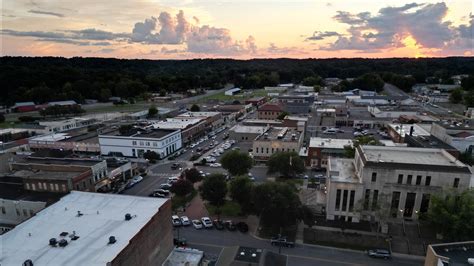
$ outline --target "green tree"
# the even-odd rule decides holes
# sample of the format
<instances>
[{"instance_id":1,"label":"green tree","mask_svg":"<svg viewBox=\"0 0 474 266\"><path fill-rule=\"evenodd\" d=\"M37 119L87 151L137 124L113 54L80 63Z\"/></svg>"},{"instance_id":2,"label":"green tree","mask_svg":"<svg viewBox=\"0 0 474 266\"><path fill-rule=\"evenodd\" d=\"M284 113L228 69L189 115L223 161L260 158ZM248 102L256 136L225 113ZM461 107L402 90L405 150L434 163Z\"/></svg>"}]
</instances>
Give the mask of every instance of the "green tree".
<instances>
[{"instance_id":1,"label":"green tree","mask_svg":"<svg viewBox=\"0 0 474 266\"><path fill-rule=\"evenodd\" d=\"M320 85L317 85L313 86L313 88L314 92L319 93L321 90L321 86Z\"/></svg>"},{"instance_id":2,"label":"green tree","mask_svg":"<svg viewBox=\"0 0 474 266\"><path fill-rule=\"evenodd\" d=\"M464 96L464 103L466 106L467 107L474 107L474 90L470 90L469 92L468 90Z\"/></svg>"},{"instance_id":3,"label":"green tree","mask_svg":"<svg viewBox=\"0 0 474 266\"><path fill-rule=\"evenodd\" d=\"M283 120L288 114L289 116L289 113L284 111L276 118L279 120Z\"/></svg>"},{"instance_id":4,"label":"green tree","mask_svg":"<svg viewBox=\"0 0 474 266\"><path fill-rule=\"evenodd\" d=\"M260 221L262 225L275 228L283 228L289 226L295 225L297 221L301 218L301 203L295 189L289 184L277 182L267 182L269 183L264 183L255 187L252 199L253 204L254 202L255 213L260 216Z\"/></svg>"},{"instance_id":5,"label":"green tree","mask_svg":"<svg viewBox=\"0 0 474 266\"><path fill-rule=\"evenodd\" d=\"M158 108L157 110L156 106L151 106L148 111L148 117L153 117L157 116L158 112Z\"/></svg>"},{"instance_id":6,"label":"green tree","mask_svg":"<svg viewBox=\"0 0 474 266\"><path fill-rule=\"evenodd\" d=\"M243 210L248 211L250 210L252 204L251 203L252 194L254 186L252 181L246 176L241 176L234 178L230 183L229 192L230 190L230 196L235 202L239 203Z\"/></svg>"},{"instance_id":7,"label":"green tree","mask_svg":"<svg viewBox=\"0 0 474 266\"><path fill-rule=\"evenodd\" d=\"M322 83L322 78L318 76L311 76L309 77L305 77L307 78L303 79L302 84L305 86L312 86L321 85Z\"/></svg>"},{"instance_id":8,"label":"green tree","mask_svg":"<svg viewBox=\"0 0 474 266\"><path fill-rule=\"evenodd\" d=\"M188 180L179 178L176 182L174 182L170 190L171 192L176 194L178 196L183 197L187 195L193 191L194 187L193 188L193 183Z\"/></svg>"},{"instance_id":9,"label":"green tree","mask_svg":"<svg viewBox=\"0 0 474 266\"><path fill-rule=\"evenodd\" d=\"M185 169L184 174L185 178L191 182L194 183L198 182L202 180L202 176L196 168Z\"/></svg>"},{"instance_id":10,"label":"green tree","mask_svg":"<svg viewBox=\"0 0 474 266\"><path fill-rule=\"evenodd\" d=\"M272 174L277 173L284 177L294 177L298 174L304 173L305 169L304 162L299 156L296 152L277 152L272 155L268 161L267 166L268 164L268 174Z\"/></svg>"},{"instance_id":11,"label":"green tree","mask_svg":"<svg viewBox=\"0 0 474 266\"><path fill-rule=\"evenodd\" d=\"M151 161L155 161L160 159L160 157L156 152L152 151L148 151L143 154L143 158L147 159Z\"/></svg>"},{"instance_id":12,"label":"green tree","mask_svg":"<svg viewBox=\"0 0 474 266\"><path fill-rule=\"evenodd\" d=\"M196 104L193 104L190 109L191 112L199 112L200 111L200 107Z\"/></svg>"},{"instance_id":13,"label":"green tree","mask_svg":"<svg viewBox=\"0 0 474 266\"><path fill-rule=\"evenodd\" d=\"M449 97L449 101L454 104L457 104L462 102L463 98L463 90L461 89L456 89L452 91Z\"/></svg>"},{"instance_id":14,"label":"green tree","mask_svg":"<svg viewBox=\"0 0 474 266\"><path fill-rule=\"evenodd\" d=\"M226 152L222 157L220 161L222 165L222 167L228 171L231 175L235 176L247 174L250 169L251 169L253 162L253 161L247 153L238 151L239 150L234 150L232 151Z\"/></svg>"},{"instance_id":15,"label":"green tree","mask_svg":"<svg viewBox=\"0 0 474 266\"><path fill-rule=\"evenodd\" d=\"M166 96L167 93L165 89L161 89L159 92L159 96L163 97Z\"/></svg>"},{"instance_id":16,"label":"green tree","mask_svg":"<svg viewBox=\"0 0 474 266\"><path fill-rule=\"evenodd\" d=\"M437 231L442 234L444 239L450 241L462 241L474 239L474 190L467 190L461 193L457 192L449 193L446 195L432 195L429 210L423 218L427 220Z\"/></svg>"},{"instance_id":17,"label":"green tree","mask_svg":"<svg viewBox=\"0 0 474 266\"><path fill-rule=\"evenodd\" d=\"M0 113L0 123L6 122L5 121L5 117L3 113Z\"/></svg>"},{"instance_id":18,"label":"green tree","mask_svg":"<svg viewBox=\"0 0 474 266\"><path fill-rule=\"evenodd\" d=\"M369 90L374 91L374 90L378 92L382 91L384 85L384 81L382 79L378 74L372 73L367 73L357 78L353 81L352 82L351 87L353 88L357 88L363 90Z\"/></svg>"},{"instance_id":19,"label":"green tree","mask_svg":"<svg viewBox=\"0 0 474 266\"><path fill-rule=\"evenodd\" d=\"M468 90L474 91L474 75L470 75L467 77L462 79L461 82L461 86L463 89Z\"/></svg>"},{"instance_id":20,"label":"green tree","mask_svg":"<svg viewBox=\"0 0 474 266\"><path fill-rule=\"evenodd\" d=\"M308 206L304 205L301 208L301 218L306 225L311 228L316 224L315 216L313 212Z\"/></svg>"},{"instance_id":21,"label":"green tree","mask_svg":"<svg viewBox=\"0 0 474 266\"><path fill-rule=\"evenodd\" d=\"M344 156L348 158L354 158L355 154L355 150L358 146L363 145L373 145L377 146L382 144L372 136L368 135L366 136L360 136L356 137L353 141L353 145L351 147L350 145L344 146Z\"/></svg>"},{"instance_id":22,"label":"green tree","mask_svg":"<svg viewBox=\"0 0 474 266\"><path fill-rule=\"evenodd\" d=\"M227 186L225 178L222 174L212 174L204 179L202 185L198 188L202 198L218 208L225 202L225 198L227 193Z\"/></svg>"}]
</instances>

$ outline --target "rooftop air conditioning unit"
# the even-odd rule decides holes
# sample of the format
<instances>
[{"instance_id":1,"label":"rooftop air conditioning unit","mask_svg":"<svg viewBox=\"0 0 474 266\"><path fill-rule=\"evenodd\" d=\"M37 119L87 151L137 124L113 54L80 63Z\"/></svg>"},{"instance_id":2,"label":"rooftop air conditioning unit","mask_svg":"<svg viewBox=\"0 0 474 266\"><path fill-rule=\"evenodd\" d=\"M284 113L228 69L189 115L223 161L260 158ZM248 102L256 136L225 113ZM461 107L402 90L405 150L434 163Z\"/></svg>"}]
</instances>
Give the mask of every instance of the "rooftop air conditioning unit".
<instances>
[{"instance_id":1,"label":"rooftop air conditioning unit","mask_svg":"<svg viewBox=\"0 0 474 266\"><path fill-rule=\"evenodd\" d=\"M111 236L110 235L108 244L112 244L116 243L116 239L115 236Z\"/></svg>"}]
</instances>

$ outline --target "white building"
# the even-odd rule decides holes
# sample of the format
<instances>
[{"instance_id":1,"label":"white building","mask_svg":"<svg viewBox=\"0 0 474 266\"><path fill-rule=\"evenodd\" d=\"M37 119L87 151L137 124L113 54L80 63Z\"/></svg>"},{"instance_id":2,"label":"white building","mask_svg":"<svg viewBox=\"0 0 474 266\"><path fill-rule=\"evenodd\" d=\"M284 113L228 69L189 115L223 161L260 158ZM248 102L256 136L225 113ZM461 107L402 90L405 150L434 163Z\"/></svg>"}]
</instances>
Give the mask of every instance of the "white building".
<instances>
[{"instance_id":1,"label":"white building","mask_svg":"<svg viewBox=\"0 0 474 266\"><path fill-rule=\"evenodd\" d=\"M62 120L52 121L43 121L39 122L39 125L44 126L45 126L48 132L60 132L87 126L92 124L96 122L98 120L94 119L84 118L77 117L79 118L74 118Z\"/></svg>"},{"instance_id":2,"label":"white building","mask_svg":"<svg viewBox=\"0 0 474 266\"><path fill-rule=\"evenodd\" d=\"M144 153L148 151L156 152L162 159L174 153L182 147L181 130L150 129L142 132L138 131L134 131L130 134L121 134L117 131L109 133L105 135L99 135L99 143L102 156L103 155L112 155L130 157L143 157Z\"/></svg>"},{"instance_id":3,"label":"white building","mask_svg":"<svg viewBox=\"0 0 474 266\"><path fill-rule=\"evenodd\" d=\"M455 148L461 152L469 152L474 155L474 127L469 124L455 123L450 123L446 121L441 121L443 122L433 123L430 133L437 138Z\"/></svg>"},{"instance_id":4,"label":"white building","mask_svg":"<svg viewBox=\"0 0 474 266\"><path fill-rule=\"evenodd\" d=\"M172 227L170 222L171 206L169 199L164 199L72 191L56 203L44 209L28 220L20 224L12 230L0 236L1 247L0 260L2 265L86 265L90 266L119 265L159 265L164 262L172 248ZM29 260L32 264L22 264Z\"/></svg>"},{"instance_id":5,"label":"white building","mask_svg":"<svg viewBox=\"0 0 474 266\"><path fill-rule=\"evenodd\" d=\"M233 88L231 89L230 89L226 91L225 92L224 94L228 96L232 96L238 93L240 93L241 89L239 88Z\"/></svg>"},{"instance_id":6,"label":"white building","mask_svg":"<svg viewBox=\"0 0 474 266\"><path fill-rule=\"evenodd\" d=\"M456 190L461 191L469 188L471 176L470 168L442 149L372 146L359 146L356 150L355 160L349 159L330 158L329 166L327 171L328 177L327 215L327 219L339 219L356 222L360 219L368 220L373 219L381 219L379 210L386 211L385 218L400 218L417 219L419 213L425 213L428 209L431 195L437 195L444 191Z\"/></svg>"},{"instance_id":7,"label":"white building","mask_svg":"<svg viewBox=\"0 0 474 266\"><path fill-rule=\"evenodd\" d=\"M261 161L265 161L269 159L274 153L281 152L294 152L298 153L301 147L303 140L303 134L295 129L291 129L287 127L269 127L264 133L255 138L253 142L253 151L252 153L255 160Z\"/></svg>"}]
</instances>

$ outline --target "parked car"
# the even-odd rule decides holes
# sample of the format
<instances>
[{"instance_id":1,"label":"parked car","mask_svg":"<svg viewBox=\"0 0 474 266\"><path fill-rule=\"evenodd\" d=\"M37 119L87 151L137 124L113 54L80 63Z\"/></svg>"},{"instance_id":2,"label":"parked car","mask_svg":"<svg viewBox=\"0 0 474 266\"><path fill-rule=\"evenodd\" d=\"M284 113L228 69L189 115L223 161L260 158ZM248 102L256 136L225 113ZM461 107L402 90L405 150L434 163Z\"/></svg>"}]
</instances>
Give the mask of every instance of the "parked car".
<instances>
[{"instance_id":1,"label":"parked car","mask_svg":"<svg viewBox=\"0 0 474 266\"><path fill-rule=\"evenodd\" d=\"M328 130L324 130L323 133L326 134L336 134L338 131L335 129L326 129Z\"/></svg>"},{"instance_id":2,"label":"parked car","mask_svg":"<svg viewBox=\"0 0 474 266\"><path fill-rule=\"evenodd\" d=\"M389 251L385 249L374 249L372 250L368 250L367 253L369 257L377 258L390 259L391 259L391 255L390 251Z\"/></svg>"},{"instance_id":3,"label":"parked car","mask_svg":"<svg viewBox=\"0 0 474 266\"><path fill-rule=\"evenodd\" d=\"M172 170L175 170L179 168L180 166L180 164L178 163L173 163L171 167Z\"/></svg>"},{"instance_id":4,"label":"parked car","mask_svg":"<svg viewBox=\"0 0 474 266\"><path fill-rule=\"evenodd\" d=\"M243 233L247 233L249 229L248 225L244 222L238 222L236 225L237 229L241 232Z\"/></svg>"},{"instance_id":5,"label":"parked car","mask_svg":"<svg viewBox=\"0 0 474 266\"><path fill-rule=\"evenodd\" d=\"M225 228L224 223L222 221L218 220L214 220L213 222L214 226L217 230L224 230Z\"/></svg>"},{"instance_id":6,"label":"parked car","mask_svg":"<svg viewBox=\"0 0 474 266\"><path fill-rule=\"evenodd\" d=\"M183 226L187 226L191 225L191 223L190 219L186 216L181 216L180 219Z\"/></svg>"},{"instance_id":7,"label":"parked car","mask_svg":"<svg viewBox=\"0 0 474 266\"><path fill-rule=\"evenodd\" d=\"M173 226L181 226L182 224L180 218L176 215L174 215L170 218L172 218L172 222Z\"/></svg>"},{"instance_id":8,"label":"parked car","mask_svg":"<svg viewBox=\"0 0 474 266\"><path fill-rule=\"evenodd\" d=\"M231 220L228 220L224 222L225 227L230 231L234 231L236 230L236 226L235 225Z\"/></svg>"},{"instance_id":9,"label":"parked car","mask_svg":"<svg viewBox=\"0 0 474 266\"><path fill-rule=\"evenodd\" d=\"M167 194L162 193L158 192L154 191L156 192L151 192L153 193L149 194L150 197L165 198L167 197Z\"/></svg>"},{"instance_id":10,"label":"parked car","mask_svg":"<svg viewBox=\"0 0 474 266\"><path fill-rule=\"evenodd\" d=\"M172 185L173 184L168 183L164 183L160 185L159 188L162 189L167 190L171 189Z\"/></svg>"},{"instance_id":11,"label":"parked car","mask_svg":"<svg viewBox=\"0 0 474 266\"><path fill-rule=\"evenodd\" d=\"M179 179L179 177L173 176L168 178L168 183L173 183L178 181Z\"/></svg>"},{"instance_id":12,"label":"parked car","mask_svg":"<svg viewBox=\"0 0 474 266\"><path fill-rule=\"evenodd\" d=\"M166 195L167 197L170 193L170 192L169 190L161 189L157 189L152 192L155 192L160 193Z\"/></svg>"},{"instance_id":13,"label":"parked car","mask_svg":"<svg viewBox=\"0 0 474 266\"><path fill-rule=\"evenodd\" d=\"M213 226L212 220L208 217L202 217L201 220L205 228L212 228Z\"/></svg>"},{"instance_id":14,"label":"parked car","mask_svg":"<svg viewBox=\"0 0 474 266\"><path fill-rule=\"evenodd\" d=\"M197 220L192 220L192 224L195 229L202 229L203 227L203 225L201 221L196 219Z\"/></svg>"},{"instance_id":15,"label":"parked car","mask_svg":"<svg viewBox=\"0 0 474 266\"><path fill-rule=\"evenodd\" d=\"M358 137L363 135L361 132L357 131L356 130L353 134L354 137Z\"/></svg>"},{"instance_id":16,"label":"parked car","mask_svg":"<svg viewBox=\"0 0 474 266\"><path fill-rule=\"evenodd\" d=\"M178 239L179 238L174 238L173 241L174 245L178 247L185 247L187 246L187 242L186 239L182 238Z\"/></svg>"},{"instance_id":17,"label":"parked car","mask_svg":"<svg viewBox=\"0 0 474 266\"><path fill-rule=\"evenodd\" d=\"M138 175L136 176L134 176L128 183L126 187L129 188L130 188L137 184L143 180L143 177Z\"/></svg>"},{"instance_id":18,"label":"parked car","mask_svg":"<svg viewBox=\"0 0 474 266\"><path fill-rule=\"evenodd\" d=\"M271 245L275 246L290 247L294 247L295 245L295 243L287 240L286 237L275 237L271 238Z\"/></svg>"}]
</instances>

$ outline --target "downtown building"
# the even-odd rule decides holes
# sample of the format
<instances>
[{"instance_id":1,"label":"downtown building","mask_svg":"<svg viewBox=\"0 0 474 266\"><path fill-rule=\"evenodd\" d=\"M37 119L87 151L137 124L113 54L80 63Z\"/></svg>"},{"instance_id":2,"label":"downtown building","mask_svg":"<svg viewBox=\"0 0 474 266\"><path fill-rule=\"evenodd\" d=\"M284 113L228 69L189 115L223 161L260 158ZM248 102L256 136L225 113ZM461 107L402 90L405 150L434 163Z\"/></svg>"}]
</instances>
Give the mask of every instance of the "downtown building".
<instances>
[{"instance_id":1,"label":"downtown building","mask_svg":"<svg viewBox=\"0 0 474 266\"><path fill-rule=\"evenodd\" d=\"M372 146L360 146L356 148L355 159L348 159L329 157L327 173L328 177L327 183L326 214L328 220L343 220L353 222L364 220L378 219L376 213L378 209L387 210L385 219L418 219L418 215L428 210L431 196L450 191L462 191L469 188L471 176L470 168L442 149Z\"/></svg>"}]
</instances>

